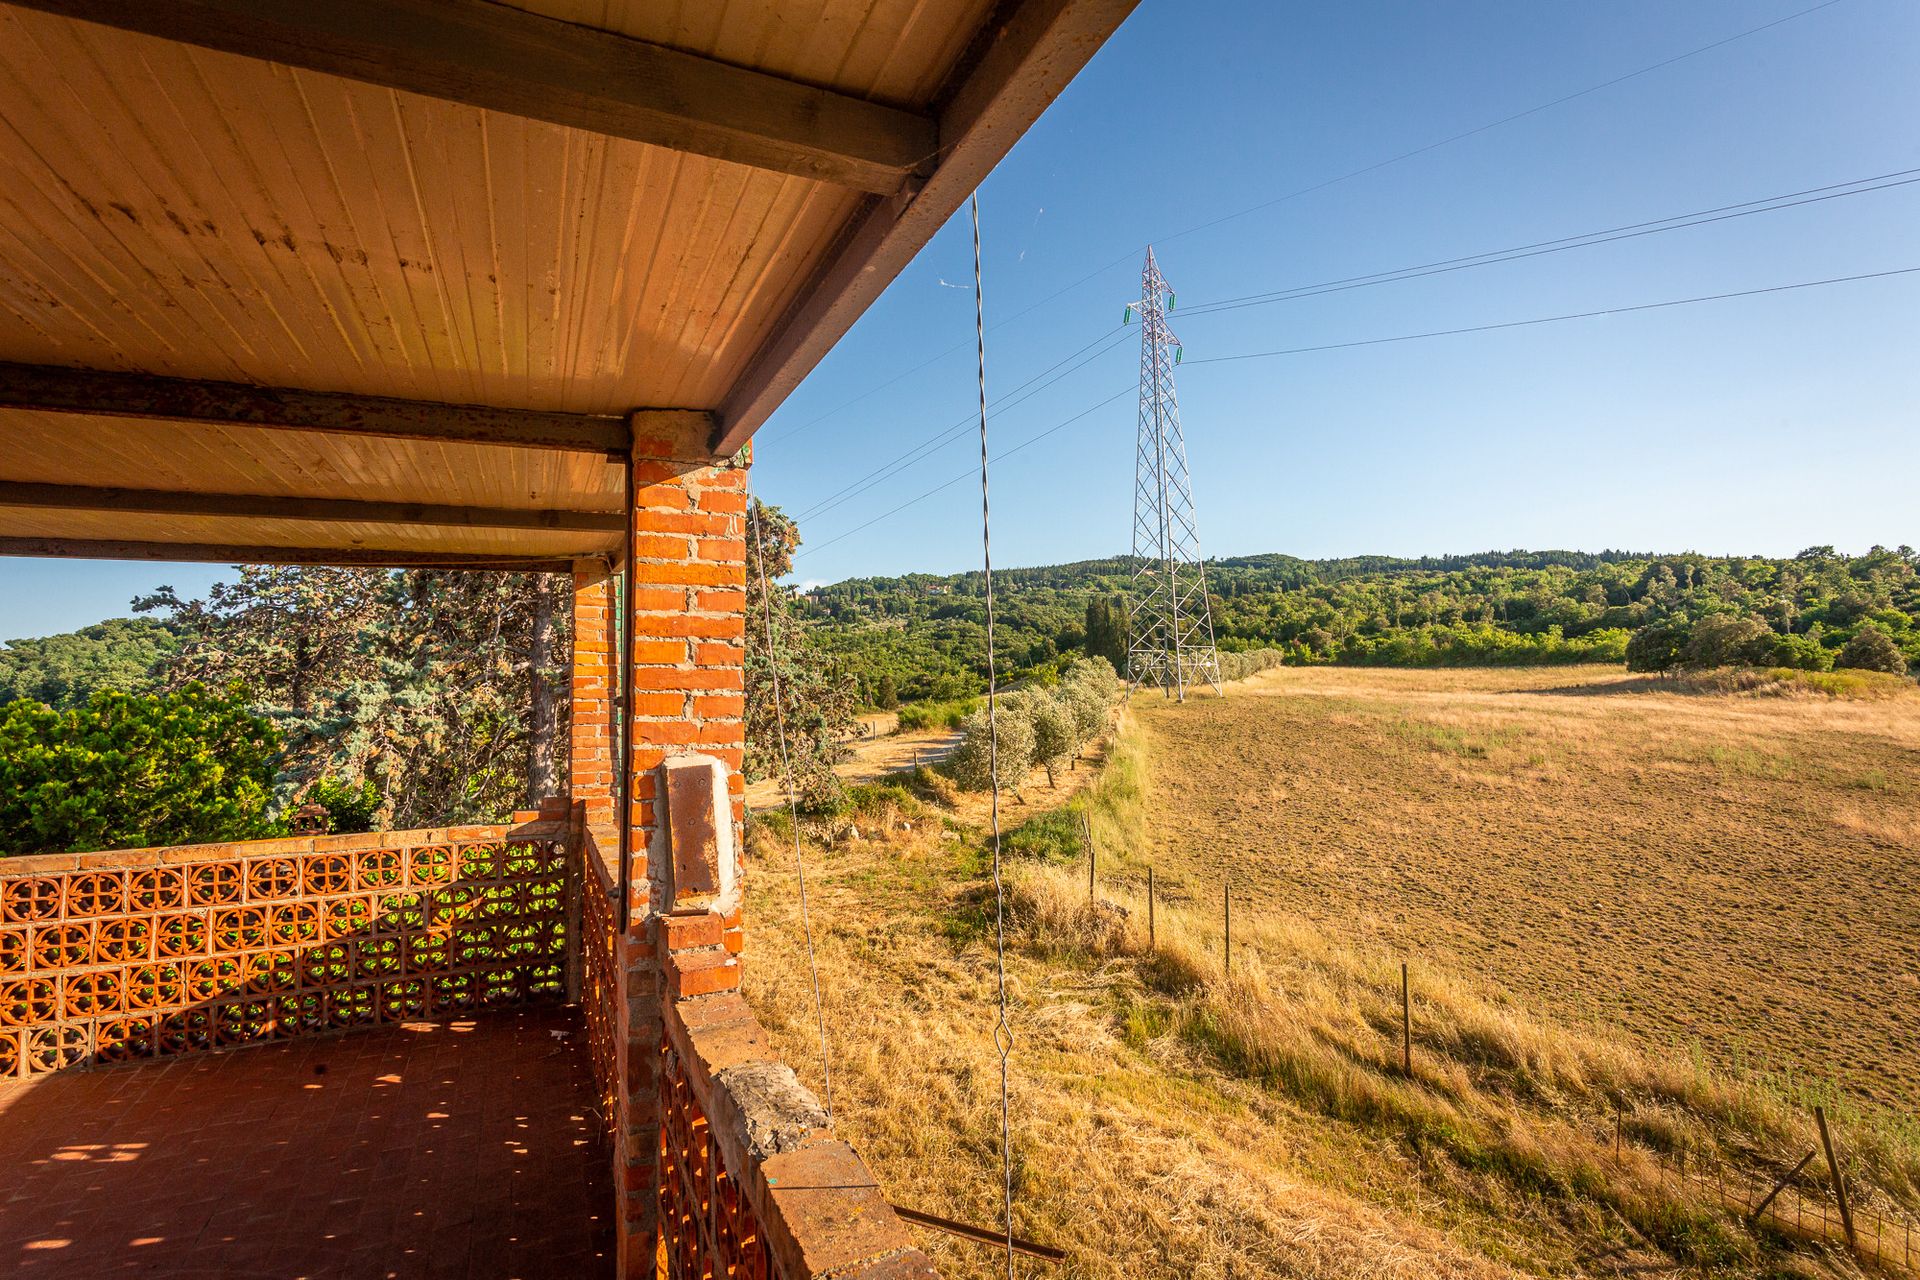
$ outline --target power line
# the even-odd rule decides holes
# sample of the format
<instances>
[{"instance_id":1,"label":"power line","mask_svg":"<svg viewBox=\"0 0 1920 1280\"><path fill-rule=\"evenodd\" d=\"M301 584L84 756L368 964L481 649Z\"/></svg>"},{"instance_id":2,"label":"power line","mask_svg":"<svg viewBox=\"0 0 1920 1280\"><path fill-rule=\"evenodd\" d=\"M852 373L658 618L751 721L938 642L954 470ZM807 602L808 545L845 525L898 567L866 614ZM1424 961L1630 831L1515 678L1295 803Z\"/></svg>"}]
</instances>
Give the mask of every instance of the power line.
<instances>
[{"instance_id":1,"label":"power line","mask_svg":"<svg viewBox=\"0 0 1920 1280\"><path fill-rule=\"evenodd\" d=\"M1875 272L1716 294L1457 328L1335 343L1189 360L1184 364L1197 365L1267 358L1394 343L1531 326L1787 292L1843 283L1871 280L1920 272L1920 266Z\"/></svg>"},{"instance_id":2,"label":"power line","mask_svg":"<svg viewBox=\"0 0 1920 1280\"><path fill-rule=\"evenodd\" d=\"M1148 246L1169 242L1328 188L1414 158L1723 47L1839 4L1843 0L1825 0L1812 6L1587 87L1465 131L1222 216L1153 239L1121 255L1001 321L996 326L1011 323L1081 287L1109 271L1130 262Z\"/></svg>"},{"instance_id":3,"label":"power line","mask_svg":"<svg viewBox=\"0 0 1920 1280\"><path fill-rule=\"evenodd\" d=\"M802 550L793 557L796 561L818 552L931 497L975 476L977 472L970 470L950 479L889 510L827 540ZM1134 382L1070 418L1063 421L994 456L992 461L998 462L1023 451L1121 398L1135 393L1138 383Z\"/></svg>"},{"instance_id":4,"label":"power line","mask_svg":"<svg viewBox=\"0 0 1920 1280\"><path fill-rule=\"evenodd\" d=\"M1220 225L1247 215L1420 156L1632 80L1839 4L1843 0L1824 0L1815 5L1537 105L1341 175L1159 238L1154 243L1162 243Z\"/></svg>"},{"instance_id":5,"label":"power line","mask_svg":"<svg viewBox=\"0 0 1920 1280\"><path fill-rule=\"evenodd\" d=\"M1262 352L1186 360L1185 365L1221 363L1397 343L1624 314L1716 301L1775 294L1832 285L1920 273L1920 266L1902 268L1732 292L1481 325ZM796 561L833 545L971 478L975 473L969 470L796 555ZM995 456L996 463L1021 452L1137 390L1136 383L1123 388L1090 407Z\"/></svg>"},{"instance_id":6,"label":"power line","mask_svg":"<svg viewBox=\"0 0 1920 1280\"><path fill-rule=\"evenodd\" d=\"M1907 169L1562 237L1264 293L1200 303L1182 309L1182 315L1200 316L1421 278L1721 222L1920 183L1920 168ZM861 476L798 514L796 520L807 520L829 512L921 461L946 444L958 442L973 425L969 416L884 465ZM1112 347L1124 328L1108 332L1035 376L995 403L1007 409L1085 366ZM1104 343L1109 346L1037 388L1033 384Z\"/></svg>"},{"instance_id":7,"label":"power line","mask_svg":"<svg viewBox=\"0 0 1920 1280\"><path fill-rule=\"evenodd\" d=\"M1239 297L1199 303L1180 309L1183 316L1205 315L1309 297L1503 263L1762 214L1920 183L1920 167L1682 214L1401 268Z\"/></svg>"},{"instance_id":8,"label":"power line","mask_svg":"<svg viewBox=\"0 0 1920 1280\"><path fill-rule=\"evenodd\" d=\"M996 330L1046 306L1113 269L1126 264L1152 244L1163 244L1377 171L1579 99L1723 47L1839 4L1843 0L1826 0L1812 6L1487 123L1231 213L1148 241L989 327ZM968 343L958 343L808 421L766 436L769 443L799 434L952 355L968 349Z\"/></svg>"},{"instance_id":9,"label":"power line","mask_svg":"<svg viewBox=\"0 0 1920 1280\"><path fill-rule=\"evenodd\" d=\"M922 441L919 445L878 468L862 475L795 516L795 520L805 520L827 512L930 455L946 444L958 441L974 426L974 418L968 417ZM992 416L998 416L1090 364L1118 344L1125 331L1124 327L1116 327L994 401ZM1053 377L1046 377L1090 351L1094 353Z\"/></svg>"}]
</instances>

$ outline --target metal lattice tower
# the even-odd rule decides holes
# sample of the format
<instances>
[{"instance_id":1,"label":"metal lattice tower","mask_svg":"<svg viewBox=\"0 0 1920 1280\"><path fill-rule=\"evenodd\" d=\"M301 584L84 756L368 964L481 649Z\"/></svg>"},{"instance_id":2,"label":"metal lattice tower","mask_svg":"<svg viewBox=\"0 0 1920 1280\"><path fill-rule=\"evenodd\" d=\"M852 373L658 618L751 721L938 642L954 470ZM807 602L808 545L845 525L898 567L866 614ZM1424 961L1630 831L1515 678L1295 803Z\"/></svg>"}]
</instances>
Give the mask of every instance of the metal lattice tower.
<instances>
[{"instance_id":1,"label":"metal lattice tower","mask_svg":"<svg viewBox=\"0 0 1920 1280\"><path fill-rule=\"evenodd\" d=\"M1220 672L1197 530L1196 511L1173 377L1181 346L1165 321L1174 298L1149 247L1143 270L1143 298L1128 309L1140 314L1142 333L1133 551L1137 563L1130 606L1128 679L1140 684L1154 684L1183 701L1187 686L1203 680L1221 692Z\"/></svg>"}]
</instances>

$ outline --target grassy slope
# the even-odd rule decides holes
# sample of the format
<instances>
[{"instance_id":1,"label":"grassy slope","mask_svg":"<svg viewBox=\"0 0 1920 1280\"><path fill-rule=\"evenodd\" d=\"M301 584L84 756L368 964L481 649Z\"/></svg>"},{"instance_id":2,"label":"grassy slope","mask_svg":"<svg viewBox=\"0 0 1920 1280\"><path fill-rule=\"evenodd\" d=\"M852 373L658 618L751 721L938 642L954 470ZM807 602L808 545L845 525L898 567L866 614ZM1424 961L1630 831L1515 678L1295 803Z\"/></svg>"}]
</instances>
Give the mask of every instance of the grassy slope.
<instances>
[{"instance_id":1,"label":"grassy slope","mask_svg":"<svg viewBox=\"0 0 1920 1280\"><path fill-rule=\"evenodd\" d=\"M1071 821L1045 812L1064 798L1037 784L1010 816L1022 854L1013 883L1009 980L1015 1003L1014 1118L1020 1230L1070 1249L1066 1276L1602 1274L1704 1260L1731 1274L1791 1274L1827 1265L1779 1255L1710 1207L1660 1191L1649 1153L1678 1144L1719 1150L1758 1169L1805 1138L1802 1123L1769 1091L1728 1085L1686 1059L1563 1029L1529 1016L1495 990L1434 971L1422 982L1415 1081L1397 1075L1397 968L1384 950L1336 945L1316 923L1269 909L1236 926L1236 975L1219 972L1213 912L1162 907L1157 954L1145 953L1140 870L1154 843L1144 804L1156 784L1142 732L1121 738L1097 787L1073 804L1088 809L1103 850L1102 908L1086 909L1083 868L1048 864L1071 849ZM942 823L965 830L956 840L917 814L914 832L811 854L810 878L840 1123L900 1203L988 1224L998 1220L998 1067L991 1043L993 970L974 803ZM749 992L788 1057L817 1088L821 1079L788 848L757 840ZM929 1241L950 1276L998 1274L985 1250L936 1238ZM1894 1145L1869 1152L1883 1183L1897 1187L1913 1174L1913 1154ZM1613 1105L1627 1108L1630 1155L1617 1167L1608 1156Z\"/></svg>"}]
</instances>

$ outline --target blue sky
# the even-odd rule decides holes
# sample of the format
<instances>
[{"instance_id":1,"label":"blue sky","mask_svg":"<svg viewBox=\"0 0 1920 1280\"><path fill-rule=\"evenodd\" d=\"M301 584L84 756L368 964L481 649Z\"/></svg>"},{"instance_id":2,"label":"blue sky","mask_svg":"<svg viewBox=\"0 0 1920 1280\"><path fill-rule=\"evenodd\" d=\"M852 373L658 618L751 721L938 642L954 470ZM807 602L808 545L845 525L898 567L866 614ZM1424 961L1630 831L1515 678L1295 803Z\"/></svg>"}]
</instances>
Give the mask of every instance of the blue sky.
<instances>
[{"instance_id":1,"label":"blue sky","mask_svg":"<svg viewBox=\"0 0 1920 1280\"><path fill-rule=\"evenodd\" d=\"M1208 358L1519 320L1920 266L1920 184L1522 261L1214 315L1181 313L1206 302L1452 258L1920 167L1920 8L1906 0L1842 0L1706 52L1291 199L1290 195L1812 7L1815 0L1285 4L1147 1L982 187L990 394L998 396L1103 337L1113 345L990 422L996 453L1086 413L993 469L996 562L1007 565L1069 561L1128 549L1138 332L1115 333L1150 240L1181 301L1172 321L1186 347L1179 388L1206 552L1322 556L1564 546L1789 554L1809 544L1920 543L1920 275L1431 340L1206 365ZM852 481L969 417L974 401L970 241L964 212L944 229L759 435L755 486L803 520L802 581L978 565L978 491L962 482L863 529L855 528L968 469L978 442L967 434L832 510L806 514ZM124 612L131 596L164 581L193 591L217 569L0 560L0 636L41 634Z\"/></svg>"}]
</instances>

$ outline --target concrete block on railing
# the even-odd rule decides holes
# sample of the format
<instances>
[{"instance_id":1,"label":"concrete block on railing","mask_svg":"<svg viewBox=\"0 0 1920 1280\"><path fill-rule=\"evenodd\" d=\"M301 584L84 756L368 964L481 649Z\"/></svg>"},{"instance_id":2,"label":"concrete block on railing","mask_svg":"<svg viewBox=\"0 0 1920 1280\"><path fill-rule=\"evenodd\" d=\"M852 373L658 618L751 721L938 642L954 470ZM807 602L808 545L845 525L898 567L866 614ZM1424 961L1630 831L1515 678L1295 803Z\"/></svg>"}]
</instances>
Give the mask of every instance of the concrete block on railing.
<instances>
[{"instance_id":1,"label":"concrete block on railing","mask_svg":"<svg viewBox=\"0 0 1920 1280\"><path fill-rule=\"evenodd\" d=\"M654 826L650 863L653 870L653 899L656 910L669 914L714 910L724 912L737 902L739 893L739 856L735 838L726 762L712 756L693 754L667 758L656 769L655 794L661 819Z\"/></svg>"}]
</instances>

